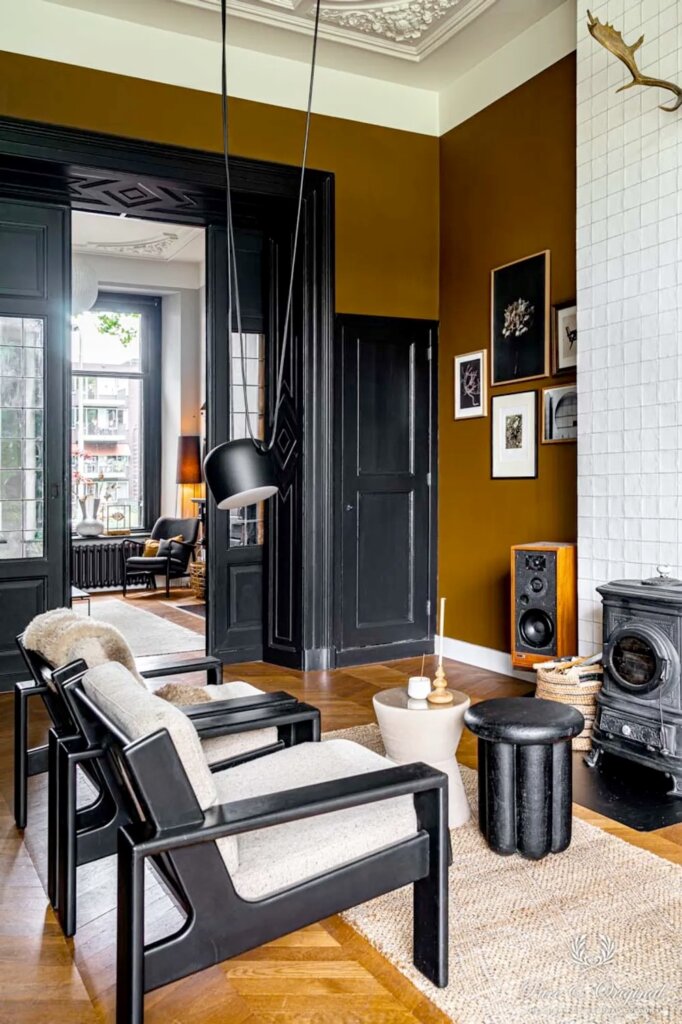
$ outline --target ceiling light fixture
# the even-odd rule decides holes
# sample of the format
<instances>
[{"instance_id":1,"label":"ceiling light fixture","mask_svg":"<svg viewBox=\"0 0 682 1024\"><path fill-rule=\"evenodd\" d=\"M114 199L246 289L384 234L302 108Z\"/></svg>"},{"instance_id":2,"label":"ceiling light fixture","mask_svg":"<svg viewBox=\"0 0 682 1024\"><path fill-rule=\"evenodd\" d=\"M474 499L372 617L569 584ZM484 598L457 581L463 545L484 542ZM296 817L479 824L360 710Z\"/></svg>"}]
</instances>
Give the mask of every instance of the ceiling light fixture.
<instances>
[{"instance_id":1,"label":"ceiling light fixture","mask_svg":"<svg viewBox=\"0 0 682 1024\"><path fill-rule=\"evenodd\" d=\"M72 299L71 308L72 316L76 316L91 309L97 299L99 287L97 275L91 264L81 256L75 255L72 262Z\"/></svg>"},{"instance_id":2,"label":"ceiling light fixture","mask_svg":"<svg viewBox=\"0 0 682 1024\"><path fill-rule=\"evenodd\" d=\"M247 395L244 334L242 329L241 312L232 211L228 146L227 35L227 0L221 0L221 74L222 130L226 188L226 237L228 304L228 336L232 331L233 308L237 324L245 415L248 438L223 442L206 455L204 466L206 483L220 509L238 508L272 497L279 490L272 452L275 443L281 402L286 354L291 331L293 289L302 211L320 16L320 0L316 0L312 50L301 170L292 251L292 260L277 377L274 406L271 417L269 440L262 440L254 436Z\"/></svg>"}]
</instances>

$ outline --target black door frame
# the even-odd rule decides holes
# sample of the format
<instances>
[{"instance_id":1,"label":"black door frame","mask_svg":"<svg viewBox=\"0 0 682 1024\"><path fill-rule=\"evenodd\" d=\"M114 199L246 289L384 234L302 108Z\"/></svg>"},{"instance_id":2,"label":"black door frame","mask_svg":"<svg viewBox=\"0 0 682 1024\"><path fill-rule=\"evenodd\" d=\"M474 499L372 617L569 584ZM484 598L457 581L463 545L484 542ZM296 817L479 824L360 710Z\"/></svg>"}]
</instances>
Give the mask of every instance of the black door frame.
<instances>
[{"instance_id":1,"label":"black door frame","mask_svg":"<svg viewBox=\"0 0 682 1024\"><path fill-rule=\"evenodd\" d=\"M401 328L413 322L429 334L428 360L430 369L429 386L429 477L427 635L424 639L343 650L342 584L335 586L333 597L333 641L335 665L342 666L412 657L432 652L437 620L438 551L438 393L439 373L438 350L438 321L338 313L335 318L336 333L335 344L337 349L342 343L344 329L361 329L363 325L381 325L389 329L392 323ZM344 569L342 555L343 460L341 456L343 432L342 410L343 366L342 354L337 351L334 366L337 371L334 386L334 450L336 454L334 476L335 505L338 513L334 518L334 536L333 545L335 578L341 580Z\"/></svg>"},{"instance_id":2,"label":"black door frame","mask_svg":"<svg viewBox=\"0 0 682 1024\"><path fill-rule=\"evenodd\" d=\"M208 226L224 223L224 166L221 154L11 118L0 118L0 197L62 205L73 209ZM303 299L305 305L304 374L305 430L302 457L305 532L301 530L302 586L302 648L299 668L328 668L333 662L332 620L333 522L332 447L334 292L334 177L330 172L311 170L305 172L306 213L301 240ZM266 198L296 199L301 172L296 167L235 157L231 163L231 183L245 210ZM209 446L217 440L218 405L222 397L224 414L229 396L210 395L210 375L207 384L207 429ZM209 536L217 513L214 503L208 502ZM209 566L209 606L212 591ZM206 631L212 629L210 611Z\"/></svg>"}]
</instances>

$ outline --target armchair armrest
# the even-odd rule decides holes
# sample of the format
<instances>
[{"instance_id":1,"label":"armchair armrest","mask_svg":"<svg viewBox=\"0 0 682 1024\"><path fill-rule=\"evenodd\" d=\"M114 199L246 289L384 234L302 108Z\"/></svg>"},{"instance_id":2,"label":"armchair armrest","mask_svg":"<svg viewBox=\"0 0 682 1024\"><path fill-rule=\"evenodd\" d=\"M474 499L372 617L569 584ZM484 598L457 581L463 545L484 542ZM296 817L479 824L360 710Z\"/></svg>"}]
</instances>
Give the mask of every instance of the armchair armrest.
<instances>
[{"instance_id":1,"label":"armchair armrest","mask_svg":"<svg viewBox=\"0 0 682 1024\"><path fill-rule=\"evenodd\" d=\"M202 823L163 830L155 833L149 823L138 823L121 829L121 835L135 850L137 857L147 857L296 820L406 795L413 795L429 791L447 789L447 775L418 762L275 793L208 808Z\"/></svg>"},{"instance_id":2,"label":"armchair armrest","mask_svg":"<svg viewBox=\"0 0 682 1024\"><path fill-rule=\"evenodd\" d=\"M134 554L139 554L142 549L143 551L145 541L131 538L125 538L121 544L121 555L125 563L126 559Z\"/></svg>"},{"instance_id":3,"label":"armchair armrest","mask_svg":"<svg viewBox=\"0 0 682 1024\"><path fill-rule=\"evenodd\" d=\"M222 671L222 661L214 656L207 655L198 659L175 662L171 664L145 668L144 664L147 659L143 658L136 660L138 670L144 679L151 679L182 674L189 674L202 672L217 671L220 675ZM158 660L157 656L152 656L154 661Z\"/></svg>"},{"instance_id":4,"label":"armchair armrest","mask_svg":"<svg viewBox=\"0 0 682 1024\"><path fill-rule=\"evenodd\" d=\"M237 698L233 700L208 703L186 707L181 709L191 720L202 739L272 727L291 726L301 722L319 719L319 710L285 694L264 694L262 698Z\"/></svg>"},{"instance_id":5,"label":"armchair armrest","mask_svg":"<svg viewBox=\"0 0 682 1024\"><path fill-rule=\"evenodd\" d=\"M16 693L20 693L22 696L27 697L42 695L49 693L49 688L46 683L39 684L32 680L26 680L22 681L19 681L14 684L14 689Z\"/></svg>"},{"instance_id":6,"label":"armchair armrest","mask_svg":"<svg viewBox=\"0 0 682 1024\"><path fill-rule=\"evenodd\" d=\"M297 699L284 691L279 691L238 698L232 698L220 701L212 700L210 704L207 702L195 705L182 706L182 710L186 715L194 720L202 717L233 712L267 709L275 709L298 704Z\"/></svg>"}]
</instances>

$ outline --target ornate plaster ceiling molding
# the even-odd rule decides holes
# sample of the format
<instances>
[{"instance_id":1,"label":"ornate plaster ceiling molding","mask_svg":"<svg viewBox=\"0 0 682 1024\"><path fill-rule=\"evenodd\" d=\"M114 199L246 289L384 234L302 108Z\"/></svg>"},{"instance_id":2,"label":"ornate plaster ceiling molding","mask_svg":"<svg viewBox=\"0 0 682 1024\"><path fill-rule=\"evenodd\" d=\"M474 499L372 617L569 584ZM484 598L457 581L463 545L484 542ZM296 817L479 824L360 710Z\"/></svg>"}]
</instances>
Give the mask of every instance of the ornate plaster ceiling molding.
<instances>
[{"instance_id":1,"label":"ornate plaster ceiling molding","mask_svg":"<svg viewBox=\"0 0 682 1024\"><path fill-rule=\"evenodd\" d=\"M171 232L162 232L161 234L148 238L116 242L110 241L90 241L73 246L79 251L119 257L159 260L167 260L171 258L179 240L179 235Z\"/></svg>"},{"instance_id":2,"label":"ornate plaster ceiling molding","mask_svg":"<svg viewBox=\"0 0 682 1024\"><path fill-rule=\"evenodd\" d=\"M495 0L394 0L322 0L320 37L365 49L387 53L412 62L422 60L494 4ZM236 16L306 34L311 34L314 18L314 3L310 0L228 0L229 11ZM219 11L221 0L172 0L178 3Z\"/></svg>"}]
</instances>

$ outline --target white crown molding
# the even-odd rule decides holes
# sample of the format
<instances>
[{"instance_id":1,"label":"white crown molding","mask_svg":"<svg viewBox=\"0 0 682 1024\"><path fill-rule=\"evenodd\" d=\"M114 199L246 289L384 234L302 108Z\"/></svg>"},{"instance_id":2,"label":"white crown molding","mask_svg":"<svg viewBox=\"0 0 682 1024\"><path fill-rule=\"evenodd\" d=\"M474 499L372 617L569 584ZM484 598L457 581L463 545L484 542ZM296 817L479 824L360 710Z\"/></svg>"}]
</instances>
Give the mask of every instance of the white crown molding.
<instances>
[{"instance_id":1,"label":"white crown molding","mask_svg":"<svg viewBox=\"0 0 682 1024\"><path fill-rule=\"evenodd\" d=\"M461 0L343 0L339 3L332 0L320 9L320 38L388 55L412 62L420 62L495 3L497 0L471 0L459 11ZM229 12L246 20L278 27L308 35L313 33L314 6L310 6L304 14L300 14L301 0L266 0L258 4L250 0L229 0ZM219 11L220 0L173 0L185 5Z\"/></svg>"},{"instance_id":2,"label":"white crown molding","mask_svg":"<svg viewBox=\"0 0 682 1024\"><path fill-rule=\"evenodd\" d=\"M567 0L562 5L456 80L439 94L439 136L444 134L549 67L576 49L576 0Z\"/></svg>"},{"instance_id":3,"label":"white crown molding","mask_svg":"<svg viewBox=\"0 0 682 1024\"><path fill-rule=\"evenodd\" d=\"M0 0L1 48L16 53L212 93L220 92L219 44L207 39L179 34L154 26L145 25L41 0ZM313 108L316 113L434 136L438 131L438 96L435 92L318 65ZM237 47L229 47L230 89L233 96L292 109L306 109L309 66L304 62Z\"/></svg>"},{"instance_id":4,"label":"white crown molding","mask_svg":"<svg viewBox=\"0 0 682 1024\"><path fill-rule=\"evenodd\" d=\"M167 261L173 258L173 253L169 250L174 250L179 239L178 234L170 232L163 232L153 237L137 240L100 242L92 241L73 245L76 251L127 258L159 260Z\"/></svg>"}]
</instances>

